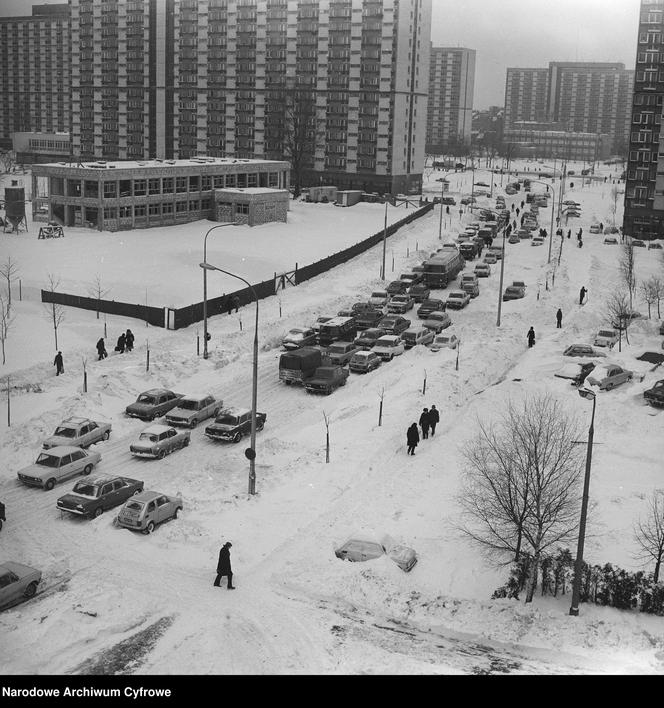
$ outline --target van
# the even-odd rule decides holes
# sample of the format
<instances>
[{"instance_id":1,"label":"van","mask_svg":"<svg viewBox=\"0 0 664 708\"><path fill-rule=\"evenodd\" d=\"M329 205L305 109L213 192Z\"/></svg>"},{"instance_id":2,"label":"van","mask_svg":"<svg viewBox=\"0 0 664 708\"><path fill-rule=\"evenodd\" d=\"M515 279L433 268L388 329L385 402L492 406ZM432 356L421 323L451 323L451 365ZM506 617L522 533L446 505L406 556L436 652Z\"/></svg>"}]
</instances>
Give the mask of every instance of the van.
<instances>
[{"instance_id":1,"label":"van","mask_svg":"<svg viewBox=\"0 0 664 708\"><path fill-rule=\"evenodd\" d=\"M357 323L354 317L348 317L336 316L322 324L319 333L319 345L326 346L336 341L342 340L350 343L357 335Z\"/></svg>"},{"instance_id":2,"label":"van","mask_svg":"<svg viewBox=\"0 0 664 708\"><path fill-rule=\"evenodd\" d=\"M424 281L429 288L443 288L447 287L448 283L454 280L457 275L465 267L465 261L461 254L450 250L450 252L440 253L424 262L423 265L425 269L424 277Z\"/></svg>"}]
</instances>

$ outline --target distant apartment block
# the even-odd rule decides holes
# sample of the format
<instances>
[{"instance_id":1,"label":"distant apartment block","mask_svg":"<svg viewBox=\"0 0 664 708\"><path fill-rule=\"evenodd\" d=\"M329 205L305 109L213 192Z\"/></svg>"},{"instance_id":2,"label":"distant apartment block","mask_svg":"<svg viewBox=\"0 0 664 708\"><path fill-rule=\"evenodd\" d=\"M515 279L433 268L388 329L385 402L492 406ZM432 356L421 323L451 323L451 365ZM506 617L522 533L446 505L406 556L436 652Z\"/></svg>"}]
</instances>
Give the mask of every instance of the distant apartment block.
<instances>
[{"instance_id":1,"label":"distant apartment block","mask_svg":"<svg viewBox=\"0 0 664 708\"><path fill-rule=\"evenodd\" d=\"M607 158L610 154L611 141L610 136L606 134L562 130L560 124L554 124L530 121L516 121L511 128L504 131L503 142L509 151L510 157L536 157L590 162Z\"/></svg>"},{"instance_id":2,"label":"distant apartment block","mask_svg":"<svg viewBox=\"0 0 664 708\"><path fill-rule=\"evenodd\" d=\"M504 128L509 129L516 121L546 121L546 110L548 87L548 70L533 68L508 68L506 74Z\"/></svg>"},{"instance_id":3,"label":"distant apartment block","mask_svg":"<svg viewBox=\"0 0 664 708\"><path fill-rule=\"evenodd\" d=\"M68 5L64 3L51 5L32 5L32 14L26 16L0 17L0 147L11 149L13 132L38 132L51 133L68 131L70 119L70 98L69 65L70 47L68 26L69 18Z\"/></svg>"},{"instance_id":4,"label":"distant apartment block","mask_svg":"<svg viewBox=\"0 0 664 708\"><path fill-rule=\"evenodd\" d=\"M631 114L631 126L627 167L623 230L627 234L649 238L662 238L664 234L664 151L660 136L662 111L664 103L664 0L641 0L637 45L636 69Z\"/></svg>"},{"instance_id":5,"label":"distant apartment block","mask_svg":"<svg viewBox=\"0 0 664 708\"><path fill-rule=\"evenodd\" d=\"M426 150L431 154L440 154L450 145L459 143L469 145L471 140L472 117L476 51L472 49L449 47L431 47L429 81L429 99L427 117Z\"/></svg>"}]
</instances>

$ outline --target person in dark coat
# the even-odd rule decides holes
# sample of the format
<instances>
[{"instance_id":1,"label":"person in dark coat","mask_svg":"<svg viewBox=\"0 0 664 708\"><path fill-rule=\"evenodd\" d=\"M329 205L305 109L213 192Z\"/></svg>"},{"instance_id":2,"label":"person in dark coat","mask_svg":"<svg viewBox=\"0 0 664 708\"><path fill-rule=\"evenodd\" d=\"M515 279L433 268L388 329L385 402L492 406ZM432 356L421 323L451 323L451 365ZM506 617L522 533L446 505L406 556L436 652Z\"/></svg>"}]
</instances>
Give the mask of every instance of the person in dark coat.
<instances>
[{"instance_id":1,"label":"person in dark coat","mask_svg":"<svg viewBox=\"0 0 664 708\"><path fill-rule=\"evenodd\" d=\"M133 350L134 336L130 329L127 329L125 336L125 341L126 349L129 353Z\"/></svg>"},{"instance_id":2,"label":"person in dark coat","mask_svg":"<svg viewBox=\"0 0 664 708\"><path fill-rule=\"evenodd\" d=\"M582 305L587 292L587 291L584 285L580 290L579 297L579 304Z\"/></svg>"},{"instance_id":3,"label":"person in dark coat","mask_svg":"<svg viewBox=\"0 0 664 708\"><path fill-rule=\"evenodd\" d=\"M231 569L230 552L232 545L230 542L226 542L219 551L219 556L217 568L217 575L213 585L219 588L220 584L220 580L223 576L227 576L228 581L227 586L228 589L235 589L232 583L233 574Z\"/></svg>"},{"instance_id":4,"label":"person in dark coat","mask_svg":"<svg viewBox=\"0 0 664 708\"><path fill-rule=\"evenodd\" d=\"M567 238L570 239L571 239L571 229L569 229L567 234Z\"/></svg>"},{"instance_id":5,"label":"person in dark coat","mask_svg":"<svg viewBox=\"0 0 664 708\"><path fill-rule=\"evenodd\" d=\"M424 408L422 413L419 419L419 423L421 427L422 431L422 439L427 439L430 425L430 421L428 408Z\"/></svg>"},{"instance_id":6,"label":"person in dark coat","mask_svg":"<svg viewBox=\"0 0 664 708\"><path fill-rule=\"evenodd\" d=\"M56 376L57 376L64 372L62 352L59 350L54 359L54 364L56 367Z\"/></svg>"},{"instance_id":7,"label":"person in dark coat","mask_svg":"<svg viewBox=\"0 0 664 708\"><path fill-rule=\"evenodd\" d=\"M101 360L107 357L107 352L105 346L104 339L100 338L97 343L96 347L98 354L98 360Z\"/></svg>"},{"instance_id":8,"label":"person in dark coat","mask_svg":"<svg viewBox=\"0 0 664 708\"><path fill-rule=\"evenodd\" d=\"M226 310L228 315L232 314L233 302L231 296L228 296L226 302Z\"/></svg>"},{"instance_id":9,"label":"person in dark coat","mask_svg":"<svg viewBox=\"0 0 664 708\"><path fill-rule=\"evenodd\" d=\"M435 433L436 426L439 421L439 413L435 405L432 405L429 411L429 419L431 430L431 436L434 437Z\"/></svg>"},{"instance_id":10,"label":"person in dark coat","mask_svg":"<svg viewBox=\"0 0 664 708\"><path fill-rule=\"evenodd\" d=\"M527 334L528 345L531 349L535 343L535 332L533 327L531 326Z\"/></svg>"},{"instance_id":11,"label":"person in dark coat","mask_svg":"<svg viewBox=\"0 0 664 708\"><path fill-rule=\"evenodd\" d=\"M600 233L604 233L603 232L604 227L602 222L601 221L599 225L600 231Z\"/></svg>"},{"instance_id":12,"label":"person in dark coat","mask_svg":"<svg viewBox=\"0 0 664 708\"><path fill-rule=\"evenodd\" d=\"M562 324L562 311L559 307L556 314L557 328L561 328Z\"/></svg>"},{"instance_id":13,"label":"person in dark coat","mask_svg":"<svg viewBox=\"0 0 664 708\"><path fill-rule=\"evenodd\" d=\"M448 214L448 216L450 212L449 205L447 205L446 208L446 214Z\"/></svg>"},{"instance_id":14,"label":"person in dark coat","mask_svg":"<svg viewBox=\"0 0 664 708\"><path fill-rule=\"evenodd\" d=\"M238 296L237 295L233 297L232 302L232 303L235 308L235 312L237 313L239 308L240 300Z\"/></svg>"},{"instance_id":15,"label":"person in dark coat","mask_svg":"<svg viewBox=\"0 0 664 708\"><path fill-rule=\"evenodd\" d=\"M407 454L414 455L415 453L415 449L419 441L419 433L417 423L412 423L412 425L408 428L407 433L407 443L408 447Z\"/></svg>"},{"instance_id":16,"label":"person in dark coat","mask_svg":"<svg viewBox=\"0 0 664 708\"><path fill-rule=\"evenodd\" d=\"M122 333L119 337L117 341L117 344L115 349L120 353L124 353L126 344L126 338L125 333Z\"/></svg>"}]
</instances>

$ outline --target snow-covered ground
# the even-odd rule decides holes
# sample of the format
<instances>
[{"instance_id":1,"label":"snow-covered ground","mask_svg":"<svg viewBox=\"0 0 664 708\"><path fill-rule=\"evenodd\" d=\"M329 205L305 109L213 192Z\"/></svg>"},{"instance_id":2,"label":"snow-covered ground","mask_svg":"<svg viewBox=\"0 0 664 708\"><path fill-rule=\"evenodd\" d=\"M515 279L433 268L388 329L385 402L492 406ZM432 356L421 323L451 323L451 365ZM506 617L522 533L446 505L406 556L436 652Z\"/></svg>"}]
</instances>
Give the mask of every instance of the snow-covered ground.
<instances>
[{"instance_id":1,"label":"snow-covered ground","mask_svg":"<svg viewBox=\"0 0 664 708\"><path fill-rule=\"evenodd\" d=\"M6 373L11 373L11 426L0 429L0 499L7 504L8 522L0 534L1 558L27 563L44 571L43 589L37 597L0 614L0 663L5 673L276 674L661 673L664 659L664 619L583 604L578 618L568 617L569 598L536 597L531 605L489 598L507 576L489 564L456 530L463 446L476 430L477 419L497 416L507 401L538 390L551 391L569 410L589 420L590 408L565 381L554 377L567 344L590 341L604 321L603 302L616 283L619 248L587 233L594 220L611 224L610 182L583 186L577 180L566 196L583 203L583 216L568 226L586 233L583 250L566 238L552 284L559 243L556 239L550 265L547 246L507 245L505 283L521 278L529 285L526 299L503 303L500 328L496 327L499 269L480 282L481 295L453 316L453 330L462 340L457 372L454 352L415 349L322 399L280 384L277 373L280 337L285 331L366 298L379 285L381 245L326 274L261 302L258 409L267 413L266 428L257 437L257 496L248 496L245 445L215 445L196 429L189 447L157 462L131 458L127 446L146 424L123 416L124 407L141 391L159 384L182 392L209 390L231 405L250 406L252 329L251 307L210 319L210 360L196 356L196 326L174 332L108 316L109 345L128 326L137 334L135 352L96 362L94 343L104 330L95 314L69 308L59 334L67 373L54 377L52 332L35 293L15 303L16 320L7 343ZM657 321L644 319L632 327L629 345L611 359L645 372L645 378L598 395L591 498L597 504L586 544L585 559L635 569L632 524L645 509L645 497L660 484L664 446L661 415L643 404L642 391L662 376L634 358L646 350L662 350ZM59 517L54 501L73 485L66 483L46 492L19 486L15 472L34 459L42 441L63 417L74 414L112 421L112 440L96 447L102 454L99 472L137 477L149 488L184 496L184 513L146 537L116 528L112 511L91 522ZM207 222L171 239L163 231L126 234L68 233L60 243L6 235L2 247L19 263L23 276L37 287L45 272L59 272L71 283L85 283L101 269L84 242L104 247L103 280L119 290L173 291L180 302L200 298L201 241ZM247 252L247 276L309 262L381 228L384 208L308 206L317 216L312 221L297 204L288 225L307 222L307 228L263 227L208 241L209 261L244 275L239 259ZM341 563L332 549L353 533L393 536L418 550L419 562L407 575L386 558L359 564ZM426 257L438 243L439 209L388 239L387 271L395 276ZM435 438L420 442L415 458L405 456L405 429L433 402L442 414ZM236 591L212 587L218 550L229 539ZM452 207L443 217L443 241L476 217ZM663 269L658 251L637 250L637 278ZM470 173L452 175L452 195L470 194ZM262 239L265 262L246 248L245 235ZM148 254L163 242L166 256L147 269ZM324 412L330 419L331 461L326 465ZM525 335L531 324L538 334L535 349L528 350ZM579 307L577 293L583 284L590 291L587 305ZM88 394L82 392L82 360L87 357ZM307 238L330 249L304 251ZM150 370L145 371L145 341L150 340ZM490 182L490 172L476 169L475 179ZM563 310L563 329L555 329L555 312ZM425 193L438 192L433 172ZM383 421L378 427L378 408L384 390ZM526 196L506 197L508 206Z\"/></svg>"}]
</instances>

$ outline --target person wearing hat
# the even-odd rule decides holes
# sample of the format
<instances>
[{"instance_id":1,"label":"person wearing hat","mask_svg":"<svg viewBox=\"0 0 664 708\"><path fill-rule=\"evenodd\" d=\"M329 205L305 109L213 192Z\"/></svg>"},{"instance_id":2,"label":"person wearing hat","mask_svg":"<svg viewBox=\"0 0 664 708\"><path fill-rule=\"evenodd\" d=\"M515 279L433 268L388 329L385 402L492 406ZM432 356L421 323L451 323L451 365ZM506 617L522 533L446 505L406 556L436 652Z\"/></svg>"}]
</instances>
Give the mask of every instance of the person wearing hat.
<instances>
[{"instance_id":1,"label":"person wearing hat","mask_svg":"<svg viewBox=\"0 0 664 708\"><path fill-rule=\"evenodd\" d=\"M230 556L230 549L233 545L229 542L226 542L220 550L217 568L217 575L213 585L219 587L221 577L226 576L228 577L227 589L235 589L232 583L233 573L232 575Z\"/></svg>"}]
</instances>

